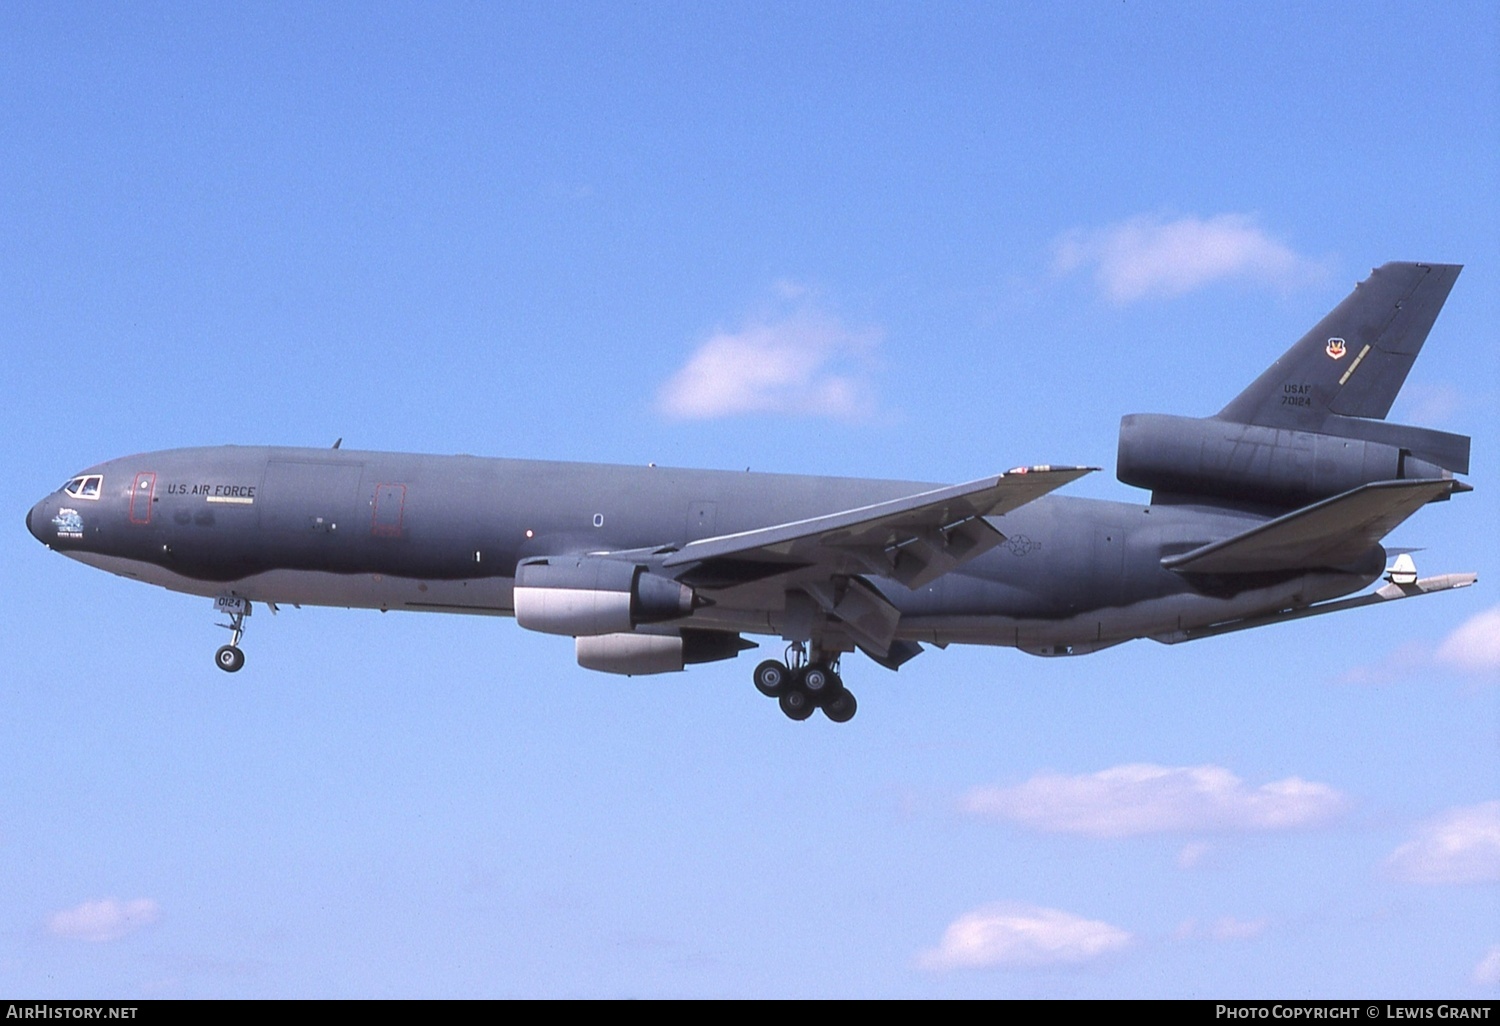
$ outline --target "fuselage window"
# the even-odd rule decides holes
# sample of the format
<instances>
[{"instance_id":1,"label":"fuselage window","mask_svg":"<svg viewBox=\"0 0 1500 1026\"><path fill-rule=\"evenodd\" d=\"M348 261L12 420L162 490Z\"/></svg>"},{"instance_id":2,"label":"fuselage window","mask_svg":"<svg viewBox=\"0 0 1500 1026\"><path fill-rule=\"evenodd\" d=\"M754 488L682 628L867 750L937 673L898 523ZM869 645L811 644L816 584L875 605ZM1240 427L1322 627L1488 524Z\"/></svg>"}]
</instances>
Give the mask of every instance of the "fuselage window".
<instances>
[{"instance_id":1,"label":"fuselage window","mask_svg":"<svg viewBox=\"0 0 1500 1026\"><path fill-rule=\"evenodd\" d=\"M102 490L102 475L84 475L73 479L63 486L63 491L72 497L80 499L97 500Z\"/></svg>"}]
</instances>

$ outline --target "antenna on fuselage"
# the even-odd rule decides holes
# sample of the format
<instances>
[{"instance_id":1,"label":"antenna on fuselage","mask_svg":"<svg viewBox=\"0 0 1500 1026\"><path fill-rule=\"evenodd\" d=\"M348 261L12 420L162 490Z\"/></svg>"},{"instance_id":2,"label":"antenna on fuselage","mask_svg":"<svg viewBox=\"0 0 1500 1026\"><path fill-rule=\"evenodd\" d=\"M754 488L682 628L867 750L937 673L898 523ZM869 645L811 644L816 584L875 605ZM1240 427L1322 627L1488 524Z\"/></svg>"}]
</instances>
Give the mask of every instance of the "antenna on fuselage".
<instances>
[{"instance_id":1,"label":"antenna on fuselage","mask_svg":"<svg viewBox=\"0 0 1500 1026\"><path fill-rule=\"evenodd\" d=\"M343 439L340 436L335 442L332 447L332 449L336 450L340 448Z\"/></svg>"}]
</instances>

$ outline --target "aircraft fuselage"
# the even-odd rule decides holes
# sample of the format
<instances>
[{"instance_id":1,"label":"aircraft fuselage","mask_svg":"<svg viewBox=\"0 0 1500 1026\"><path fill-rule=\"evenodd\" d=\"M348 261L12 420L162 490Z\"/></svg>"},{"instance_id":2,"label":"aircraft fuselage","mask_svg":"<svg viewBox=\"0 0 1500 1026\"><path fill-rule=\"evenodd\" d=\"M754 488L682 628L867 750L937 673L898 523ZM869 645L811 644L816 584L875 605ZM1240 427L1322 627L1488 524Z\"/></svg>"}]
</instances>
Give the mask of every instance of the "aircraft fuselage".
<instances>
[{"instance_id":1,"label":"aircraft fuselage","mask_svg":"<svg viewBox=\"0 0 1500 1026\"><path fill-rule=\"evenodd\" d=\"M259 602L511 615L517 563L551 553L678 549L697 539L729 535L894 499L936 487L916 482L320 449L225 446L162 451L102 463L81 473L99 478L94 497L55 493L38 503L26 518L31 532L48 546L88 564L183 592L211 597L233 595ZM1215 508L1160 506L1046 496L989 521L1006 537L1002 545L916 590L880 577L871 582L902 615L896 636L911 641L1008 645L1044 654L1080 653L1126 640L1322 600L1362 588L1380 575L1385 555L1377 545L1353 572L1286 573L1227 587L1165 571L1160 559L1237 533L1267 518ZM782 635L784 594L798 583L795 574L715 590L715 602L679 622L682 626Z\"/></svg>"}]
</instances>

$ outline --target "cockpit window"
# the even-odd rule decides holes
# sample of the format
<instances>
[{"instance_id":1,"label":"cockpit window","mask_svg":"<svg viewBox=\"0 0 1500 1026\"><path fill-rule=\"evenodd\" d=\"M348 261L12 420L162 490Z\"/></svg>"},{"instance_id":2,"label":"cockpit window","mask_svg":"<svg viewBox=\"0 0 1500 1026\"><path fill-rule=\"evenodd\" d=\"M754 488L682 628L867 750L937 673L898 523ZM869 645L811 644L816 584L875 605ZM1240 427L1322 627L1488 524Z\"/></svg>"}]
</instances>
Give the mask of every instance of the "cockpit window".
<instances>
[{"instance_id":1,"label":"cockpit window","mask_svg":"<svg viewBox=\"0 0 1500 1026\"><path fill-rule=\"evenodd\" d=\"M76 477L65 484L61 490L75 499L96 500L100 497L102 489L102 475L95 474Z\"/></svg>"}]
</instances>

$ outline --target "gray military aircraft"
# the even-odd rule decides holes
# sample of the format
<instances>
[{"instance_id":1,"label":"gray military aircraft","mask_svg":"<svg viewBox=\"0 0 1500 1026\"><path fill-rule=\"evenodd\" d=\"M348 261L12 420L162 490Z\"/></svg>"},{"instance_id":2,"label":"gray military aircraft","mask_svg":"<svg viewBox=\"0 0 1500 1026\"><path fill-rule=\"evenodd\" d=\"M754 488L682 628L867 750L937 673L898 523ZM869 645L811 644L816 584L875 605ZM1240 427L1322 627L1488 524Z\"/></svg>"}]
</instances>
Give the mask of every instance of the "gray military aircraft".
<instances>
[{"instance_id":1,"label":"gray military aircraft","mask_svg":"<svg viewBox=\"0 0 1500 1026\"><path fill-rule=\"evenodd\" d=\"M1389 569L1381 539L1420 507L1472 489L1453 475L1469 473L1469 437L1384 421L1461 269L1456 265L1390 263L1382 266L1218 414L1204 418L1143 414L1124 417L1118 443L1118 480L1152 492L1149 503L1099 501L1048 495L1097 467L1027 466L959 485L351 451L334 449L221 446L163 451L108 461L79 473L28 511L27 527L39 541L79 561L130 578L213 599L232 637L215 655L220 669L237 672L245 662L239 644L254 602L513 615L523 628L572 637L582 667L621 674L653 674L734 657L761 634L786 641L785 657L757 665L753 684L796 721L818 710L837 723L854 716L856 702L840 678L840 657L858 650L893 671L930 645L962 643L1010 646L1042 656L1079 655L1141 637L1171 643L1471 585L1472 572L1419 578L1408 552ZM1383 577L1383 587L1346 599Z\"/></svg>"}]
</instances>

